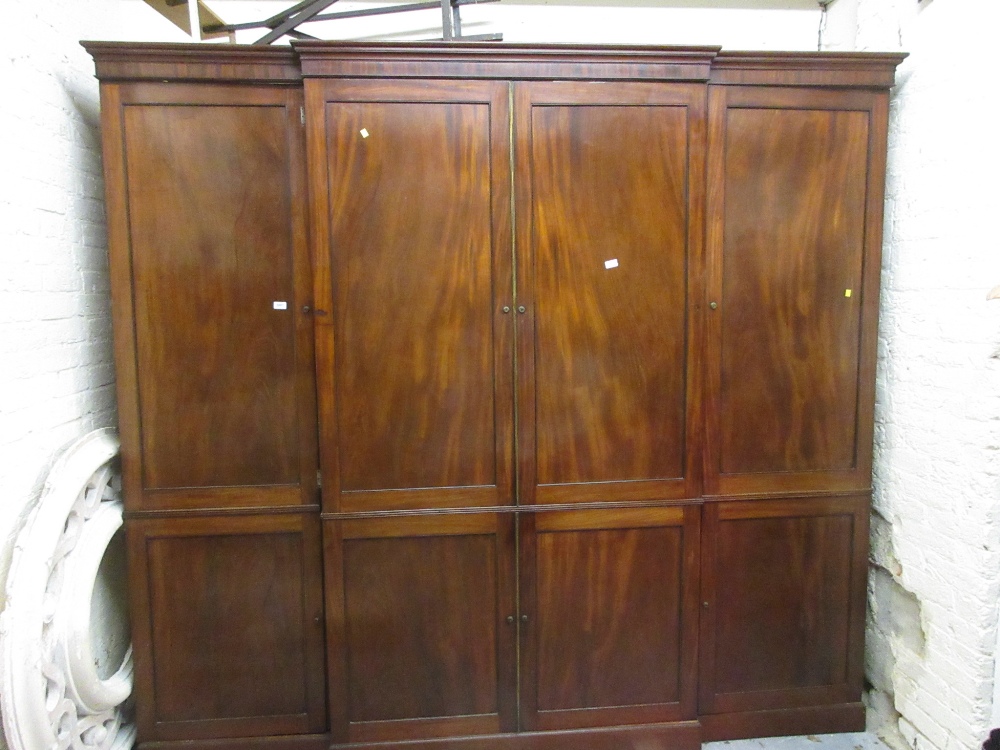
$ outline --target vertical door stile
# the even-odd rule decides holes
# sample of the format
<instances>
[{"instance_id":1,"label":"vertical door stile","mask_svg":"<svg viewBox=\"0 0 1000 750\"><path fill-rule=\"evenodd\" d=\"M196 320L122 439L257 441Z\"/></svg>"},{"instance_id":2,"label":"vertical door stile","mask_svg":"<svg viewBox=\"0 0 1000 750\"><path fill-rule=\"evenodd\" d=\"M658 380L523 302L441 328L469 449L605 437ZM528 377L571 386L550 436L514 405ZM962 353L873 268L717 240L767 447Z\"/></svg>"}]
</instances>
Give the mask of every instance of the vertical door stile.
<instances>
[{"instance_id":1,"label":"vertical door stile","mask_svg":"<svg viewBox=\"0 0 1000 750\"><path fill-rule=\"evenodd\" d=\"M513 486L511 529L513 536L512 557L510 561L514 591L513 605L510 614L503 615L506 623L511 615L514 619L513 626L506 635L508 641L513 643L512 671L508 676L512 681L508 686L508 693L513 701L513 710L510 714L513 720L512 731L522 731L521 704L522 645L520 615L522 596L521 563L522 515L519 508L522 504L519 453L518 354L517 308L518 302L518 269L517 260L518 234L517 199L516 188L517 182L515 102L516 83L509 80L506 84L507 106L506 113L509 192L507 196L510 225L509 247L510 269L510 295L509 310L511 337L510 381L512 389L510 414L513 428L511 439L511 466Z\"/></svg>"},{"instance_id":2,"label":"vertical door stile","mask_svg":"<svg viewBox=\"0 0 1000 750\"><path fill-rule=\"evenodd\" d=\"M304 122L304 93L297 89L290 89L287 93L286 113L289 120L291 187L292 226L290 230L295 248L292 259L294 298L289 304L295 320L295 354L297 375L300 482L303 505L320 506L319 482L320 476L315 346L314 313L315 286L312 276L312 246L309 228L308 174Z\"/></svg>"},{"instance_id":3,"label":"vertical door stile","mask_svg":"<svg viewBox=\"0 0 1000 750\"><path fill-rule=\"evenodd\" d=\"M334 316L335 312L331 263L331 256L334 250L329 227L328 143L326 133L326 118L323 82L308 78L304 83L306 147L310 201L310 217L311 258L313 269L313 328L315 340L315 357L320 467L324 479L321 491L321 505L323 513L339 512L339 474L337 420L334 376L335 366Z\"/></svg>"},{"instance_id":4,"label":"vertical door stile","mask_svg":"<svg viewBox=\"0 0 1000 750\"><path fill-rule=\"evenodd\" d=\"M703 347L705 367L704 378L704 446L702 472L704 492L711 495L718 492L719 433L721 376L721 323L724 310L722 295L722 254L715 249L722 246L724 227L723 215L724 195L726 86L710 86L708 96L708 129L706 163L705 280L705 293L703 303L705 310Z\"/></svg>"},{"instance_id":5,"label":"vertical door stile","mask_svg":"<svg viewBox=\"0 0 1000 750\"><path fill-rule=\"evenodd\" d=\"M518 179L512 180L514 228L514 276L515 306L512 313L515 317L516 357L517 371L515 375L516 389L517 502L519 506L533 506L536 502L534 351L534 302L532 280L533 258L533 229L534 221L531 190L531 142L532 138L530 84L518 82L512 84L512 154L513 176Z\"/></svg>"},{"instance_id":6,"label":"vertical door stile","mask_svg":"<svg viewBox=\"0 0 1000 750\"><path fill-rule=\"evenodd\" d=\"M535 654L531 639L535 604L535 556L534 513L527 509L535 504L534 362L533 321L534 309L531 284L533 215L530 190L531 170L531 103L528 83L510 83L511 120L512 215L514 219L513 265L515 342L515 377L516 471L518 516L516 560L518 581L516 618L517 652L517 718L519 731L535 730L536 684L533 679Z\"/></svg>"}]
</instances>

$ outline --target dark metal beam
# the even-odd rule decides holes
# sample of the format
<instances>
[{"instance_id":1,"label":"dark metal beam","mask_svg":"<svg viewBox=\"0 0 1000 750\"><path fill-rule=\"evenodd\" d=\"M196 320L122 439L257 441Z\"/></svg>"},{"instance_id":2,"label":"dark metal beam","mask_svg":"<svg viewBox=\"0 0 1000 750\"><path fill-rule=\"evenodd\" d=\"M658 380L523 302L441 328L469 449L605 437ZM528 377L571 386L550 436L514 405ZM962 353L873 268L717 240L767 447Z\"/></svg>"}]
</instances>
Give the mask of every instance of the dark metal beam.
<instances>
[{"instance_id":1,"label":"dark metal beam","mask_svg":"<svg viewBox=\"0 0 1000 750\"><path fill-rule=\"evenodd\" d=\"M229 32L261 28L268 28L273 29L290 17L306 8L314 0L301 0L301 1L271 17L262 21L215 25L205 27L205 32L222 31Z\"/></svg>"},{"instance_id":2,"label":"dark metal beam","mask_svg":"<svg viewBox=\"0 0 1000 750\"><path fill-rule=\"evenodd\" d=\"M203 30L207 32L213 32L218 31L231 32L261 28L268 28L266 22L261 21L259 22L249 22L234 24L218 24L205 26Z\"/></svg>"},{"instance_id":3,"label":"dark metal beam","mask_svg":"<svg viewBox=\"0 0 1000 750\"><path fill-rule=\"evenodd\" d=\"M442 22L443 38L448 41L454 37L454 33L452 23L452 15L451 0L440 0L440 4L442 15Z\"/></svg>"},{"instance_id":4,"label":"dark metal beam","mask_svg":"<svg viewBox=\"0 0 1000 750\"><path fill-rule=\"evenodd\" d=\"M315 22L383 15L413 11L436 9L440 7L440 0L428 0L428 1L357 10L317 14L309 22ZM249 22L206 27L205 31L236 31L260 28L274 28L278 23L270 24L269 21ZM479 0L483 2L497 2L500 0Z\"/></svg>"},{"instance_id":5,"label":"dark metal beam","mask_svg":"<svg viewBox=\"0 0 1000 750\"><path fill-rule=\"evenodd\" d=\"M310 5L313 0L301 0L294 5L277 13L264 21L262 25L273 28L289 17L303 10Z\"/></svg>"},{"instance_id":6,"label":"dark metal beam","mask_svg":"<svg viewBox=\"0 0 1000 750\"><path fill-rule=\"evenodd\" d=\"M487 33L485 34L464 35L460 37L455 37L450 40L446 40L442 39L441 41L503 41L503 33Z\"/></svg>"},{"instance_id":7,"label":"dark metal beam","mask_svg":"<svg viewBox=\"0 0 1000 750\"><path fill-rule=\"evenodd\" d=\"M419 2L365 9L318 14L309 22L316 22L341 19L365 17L414 11L437 9L441 7L440 0L431 0L424 2ZM452 7L457 9L458 6L473 4L497 3L501 0L452 0Z\"/></svg>"},{"instance_id":8,"label":"dark metal beam","mask_svg":"<svg viewBox=\"0 0 1000 750\"><path fill-rule=\"evenodd\" d=\"M263 21L206 25L202 30L207 33L222 32L232 32L264 28L276 30L288 21L292 22L289 28L294 29L298 24L393 14L406 12L439 9L446 13L444 6L449 0L431 0L372 8L328 13L314 12L309 18L300 18L304 11L314 4L315 0L303 0L293 6ZM459 7L464 5L494 3L501 0L450 0L451 35L444 39L489 40L502 40L502 34L470 35L463 37ZM302 32L295 38L310 39L316 38ZM254 44L263 44L270 43L263 41L269 34ZM338 0L329 0L325 7ZM188 0L173 0L180 4ZM285 31L286 36L295 36Z\"/></svg>"},{"instance_id":9,"label":"dark metal beam","mask_svg":"<svg viewBox=\"0 0 1000 750\"><path fill-rule=\"evenodd\" d=\"M316 16L312 21L322 21L363 17L414 11L436 9L440 8L440 0L429 0L431 1L413 3L369 9L335 12ZM488 0L495 3L500 0Z\"/></svg>"},{"instance_id":10,"label":"dark metal beam","mask_svg":"<svg viewBox=\"0 0 1000 750\"><path fill-rule=\"evenodd\" d=\"M295 29L287 31L288 36L298 40L321 41L320 38Z\"/></svg>"},{"instance_id":11,"label":"dark metal beam","mask_svg":"<svg viewBox=\"0 0 1000 750\"><path fill-rule=\"evenodd\" d=\"M269 32L255 42L254 45L268 45L285 35L288 31L311 19L337 0L312 0L306 6L297 13L288 17Z\"/></svg>"}]
</instances>

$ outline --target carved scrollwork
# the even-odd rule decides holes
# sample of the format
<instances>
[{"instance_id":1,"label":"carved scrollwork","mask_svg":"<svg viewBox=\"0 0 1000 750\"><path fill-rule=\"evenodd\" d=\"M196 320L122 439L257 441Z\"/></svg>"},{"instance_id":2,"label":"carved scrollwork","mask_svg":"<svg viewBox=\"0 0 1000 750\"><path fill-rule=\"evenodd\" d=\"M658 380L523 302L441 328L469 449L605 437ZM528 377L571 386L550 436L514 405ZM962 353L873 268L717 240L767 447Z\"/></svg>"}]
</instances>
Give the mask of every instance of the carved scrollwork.
<instances>
[{"instance_id":1,"label":"carved scrollwork","mask_svg":"<svg viewBox=\"0 0 1000 750\"><path fill-rule=\"evenodd\" d=\"M121 483L115 467L119 446L114 430L97 430L78 440L61 455L50 472L40 499L18 537L7 584L7 605L0 618L0 697L6 738L11 750L127 750L134 744L135 732L128 703L132 688L132 651L129 645L118 667L102 678L92 643L92 598L101 563L122 525Z\"/></svg>"}]
</instances>

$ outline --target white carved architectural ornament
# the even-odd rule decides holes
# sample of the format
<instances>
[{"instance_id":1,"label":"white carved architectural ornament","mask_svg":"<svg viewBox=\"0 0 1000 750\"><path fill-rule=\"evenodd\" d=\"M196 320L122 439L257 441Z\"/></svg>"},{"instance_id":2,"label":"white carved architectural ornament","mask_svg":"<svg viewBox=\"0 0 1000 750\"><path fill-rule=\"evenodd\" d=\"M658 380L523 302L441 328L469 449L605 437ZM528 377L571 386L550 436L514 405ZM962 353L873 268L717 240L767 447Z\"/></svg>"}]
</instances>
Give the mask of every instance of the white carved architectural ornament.
<instances>
[{"instance_id":1,"label":"white carved architectural ornament","mask_svg":"<svg viewBox=\"0 0 1000 750\"><path fill-rule=\"evenodd\" d=\"M11 750L128 750L134 744L135 730L125 703L132 691L132 650L129 646L118 668L102 679L92 643L92 601L100 564L116 532L123 525L119 477L114 469L120 445L113 429L93 431L70 446L57 460L48 477L40 499L18 537L8 578L6 607L0 618L0 706L6 738Z\"/></svg>"}]
</instances>

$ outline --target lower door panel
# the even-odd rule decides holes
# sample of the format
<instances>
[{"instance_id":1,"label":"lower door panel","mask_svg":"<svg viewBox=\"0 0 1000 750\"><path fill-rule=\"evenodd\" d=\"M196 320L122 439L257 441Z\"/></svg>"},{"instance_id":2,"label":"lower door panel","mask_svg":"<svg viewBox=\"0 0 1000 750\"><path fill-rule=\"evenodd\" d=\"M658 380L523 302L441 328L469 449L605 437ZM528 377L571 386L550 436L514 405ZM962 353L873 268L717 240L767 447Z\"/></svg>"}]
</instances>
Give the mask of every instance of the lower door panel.
<instances>
[{"instance_id":1,"label":"lower door panel","mask_svg":"<svg viewBox=\"0 0 1000 750\"><path fill-rule=\"evenodd\" d=\"M548 511L526 514L522 521L520 622L522 650L521 689L523 730L555 730L676 721L694 718L697 621L699 506L673 507Z\"/></svg>"},{"instance_id":2,"label":"lower door panel","mask_svg":"<svg viewBox=\"0 0 1000 750\"><path fill-rule=\"evenodd\" d=\"M704 715L746 713L749 721L762 722L761 716L751 719L749 712L799 711L815 707L853 704L861 701L863 639L868 533L868 496L842 497L712 502L706 505L702 564L703 608L701 630L701 685L698 710ZM734 724L729 734L739 731Z\"/></svg>"},{"instance_id":3,"label":"lower door panel","mask_svg":"<svg viewBox=\"0 0 1000 750\"><path fill-rule=\"evenodd\" d=\"M513 521L508 515L487 512L397 516L326 522L325 531L332 732L334 742L385 742L512 732L516 723L514 686L515 648L513 557Z\"/></svg>"},{"instance_id":4,"label":"lower door panel","mask_svg":"<svg viewBox=\"0 0 1000 750\"><path fill-rule=\"evenodd\" d=\"M140 742L307 734L326 730L319 521L314 515L281 513L132 520L127 521L136 675L137 716Z\"/></svg>"}]
</instances>

